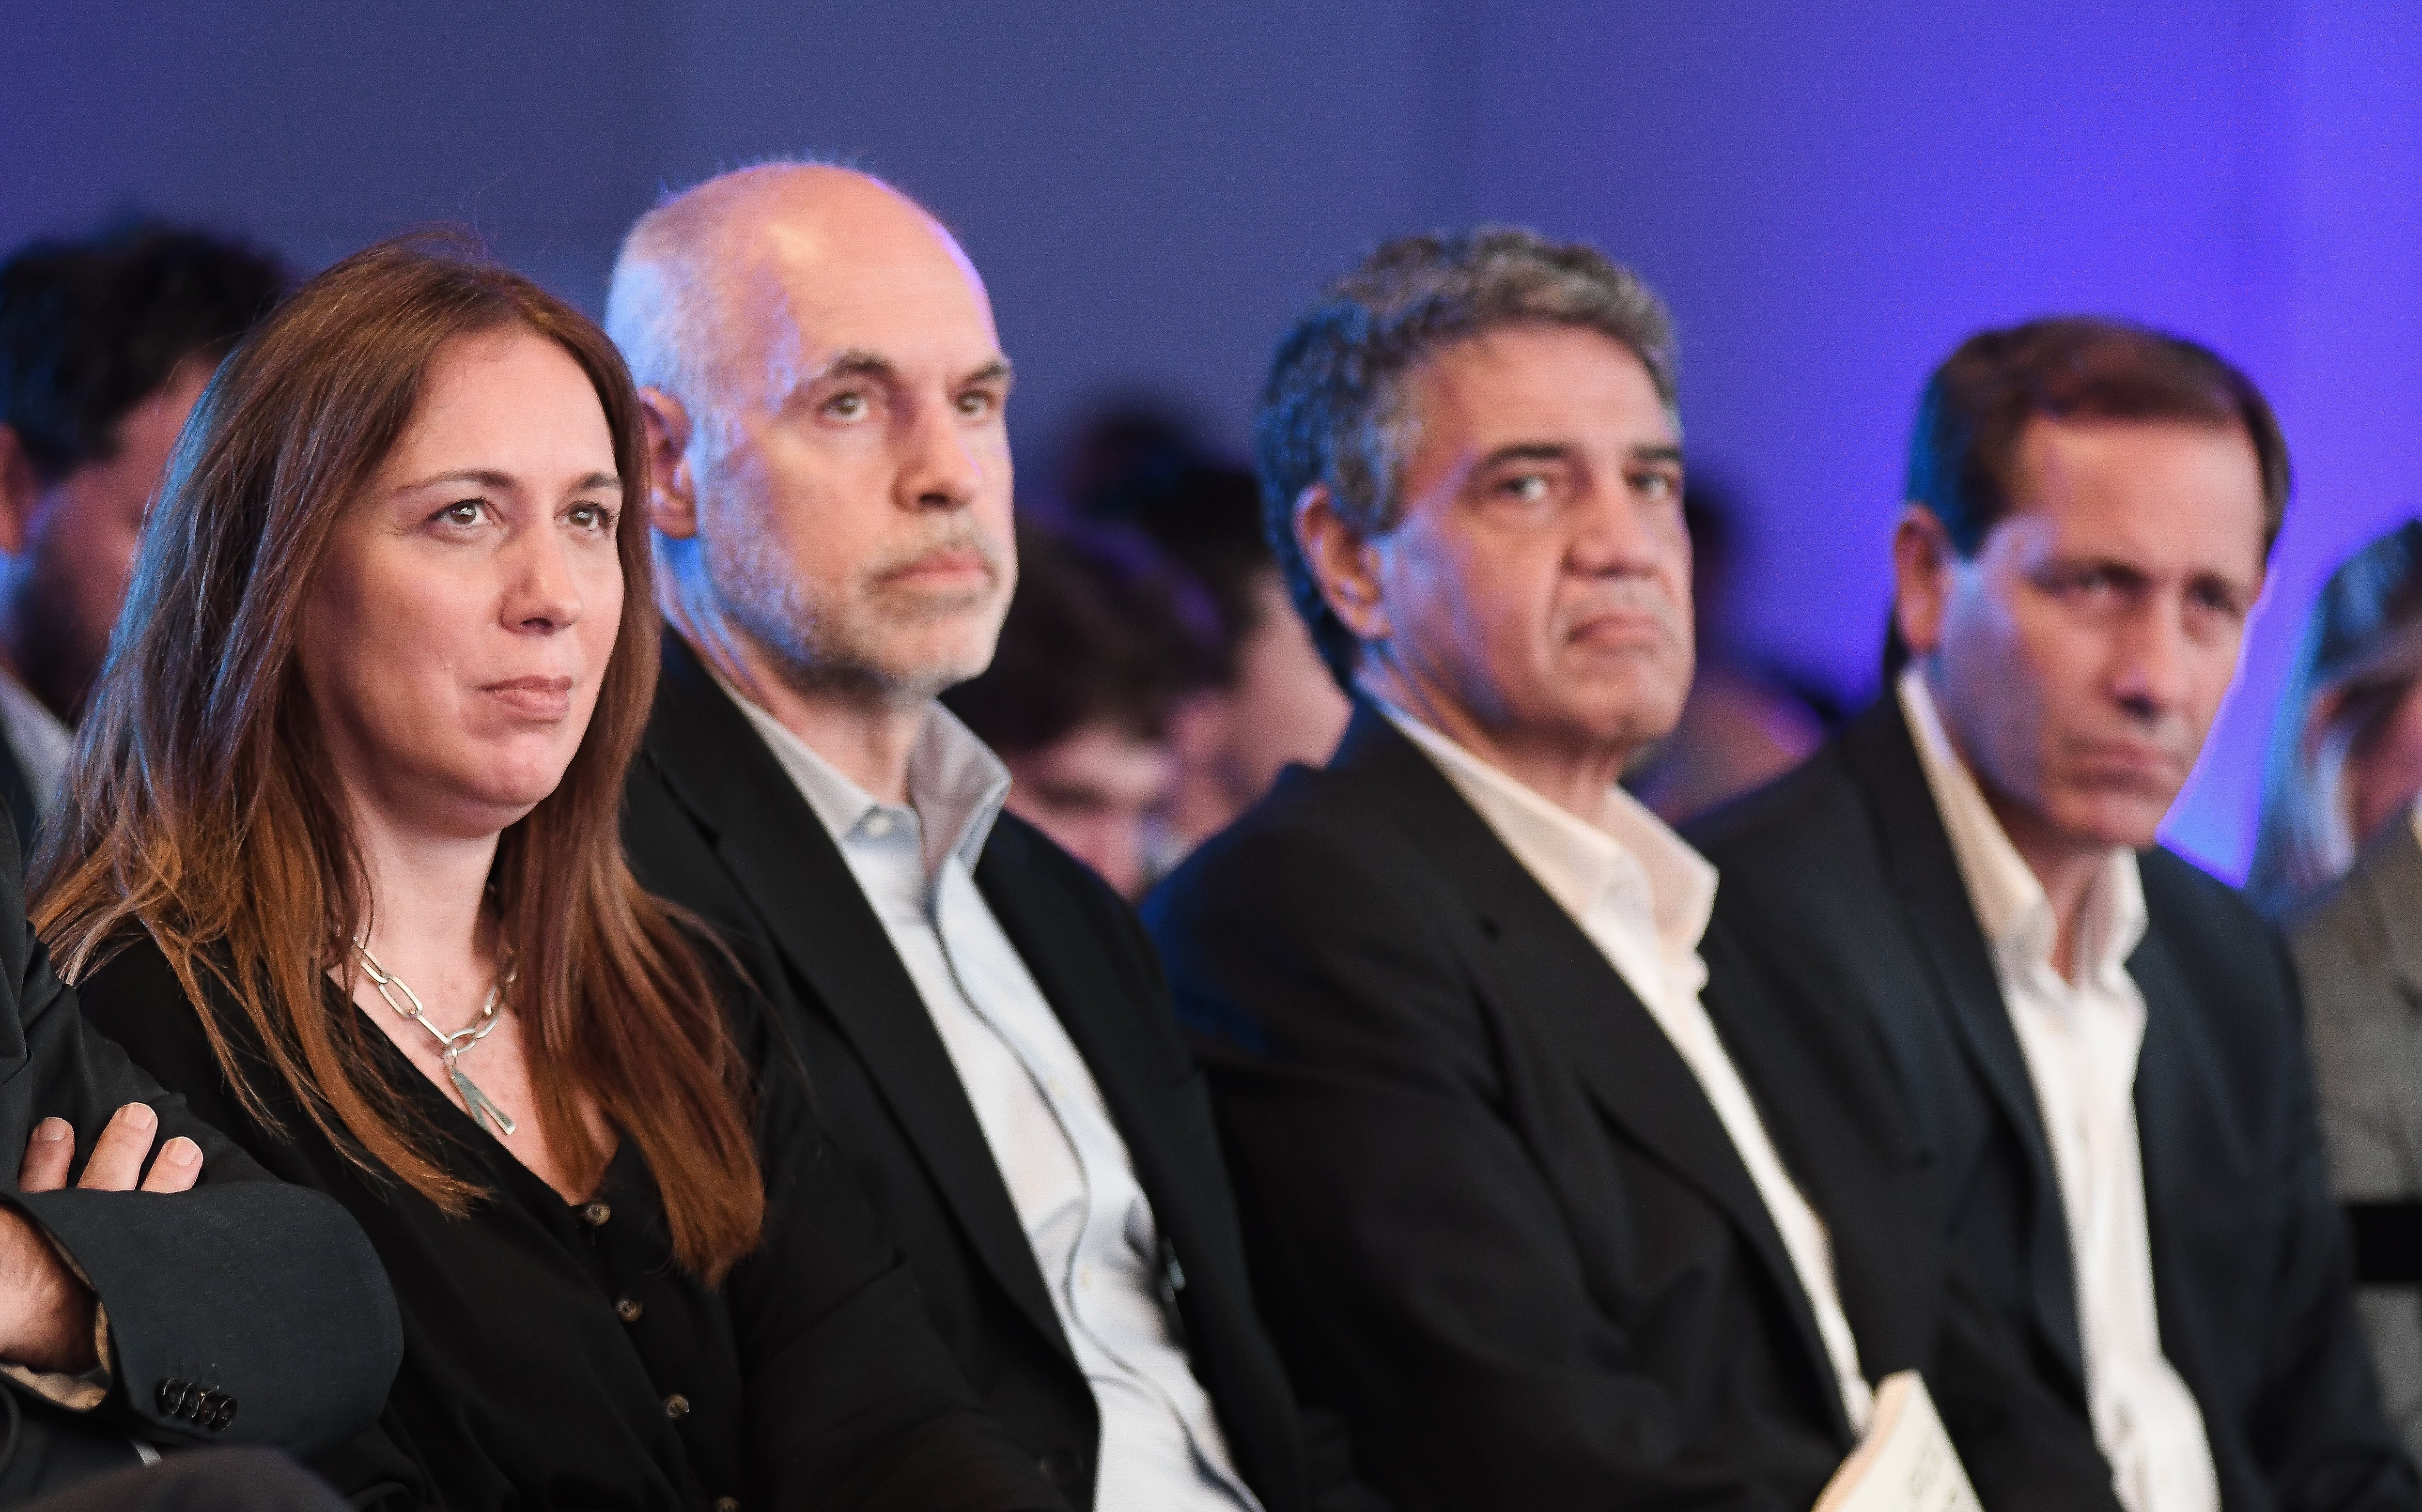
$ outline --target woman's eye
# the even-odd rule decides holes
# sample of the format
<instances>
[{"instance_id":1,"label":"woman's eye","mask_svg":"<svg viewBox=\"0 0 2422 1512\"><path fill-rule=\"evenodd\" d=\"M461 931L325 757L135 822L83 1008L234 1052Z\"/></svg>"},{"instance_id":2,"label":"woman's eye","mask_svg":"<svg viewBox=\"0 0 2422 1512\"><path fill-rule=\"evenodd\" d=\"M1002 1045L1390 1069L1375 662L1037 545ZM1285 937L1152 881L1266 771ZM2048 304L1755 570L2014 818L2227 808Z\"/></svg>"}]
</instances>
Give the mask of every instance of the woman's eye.
<instances>
[{"instance_id":1,"label":"woman's eye","mask_svg":"<svg viewBox=\"0 0 2422 1512\"><path fill-rule=\"evenodd\" d=\"M451 524L467 527L479 524L483 507L479 500L465 500L449 505L441 512L442 517Z\"/></svg>"},{"instance_id":2,"label":"woman's eye","mask_svg":"<svg viewBox=\"0 0 2422 1512\"><path fill-rule=\"evenodd\" d=\"M614 518L612 512L601 504L580 504L573 507L569 513L570 522L581 529L606 529L611 528Z\"/></svg>"}]
</instances>

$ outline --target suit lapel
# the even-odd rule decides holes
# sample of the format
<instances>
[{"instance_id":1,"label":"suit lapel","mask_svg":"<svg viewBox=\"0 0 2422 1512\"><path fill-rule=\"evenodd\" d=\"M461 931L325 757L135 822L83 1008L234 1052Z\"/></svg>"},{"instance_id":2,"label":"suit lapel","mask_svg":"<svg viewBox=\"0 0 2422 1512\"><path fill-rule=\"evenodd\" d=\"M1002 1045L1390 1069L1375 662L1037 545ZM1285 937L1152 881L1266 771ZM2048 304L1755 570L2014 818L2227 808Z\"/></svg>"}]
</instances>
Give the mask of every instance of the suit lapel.
<instances>
[{"instance_id":1,"label":"suit lapel","mask_svg":"<svg viewBox=\"0 0 2422 1512\"><path fill-rule=\"evenodd\" d=\"M2248 1163L2201 1144L2213 1122L2190 1116L2196 1102L2226 1097L2219 1069L2199 1063L2198 1036L2186 1032L2185 1018L2195 1011L2191 995L2156 919L2126 966L2147 1003L2146 1026L2133 1089L2151 1266L2157 1299L2176 1294L2167 1279L2176 1276L2177 1237L2163 1217L2209 1201L2214 1171L2242 1171ZM2202 1343L2194 1331L2172 1328L2176 1309L2161 1309L2162 1351L2190 1383L2207 1379L2199 1367Z\"/></svg>"},{"instance_id":2,"label":"suit lapel","mask_svg":"<svg viewBox=\"0 0 2422 1512\"><path fill-rule=\"evenodd\" d=\"M2000 988L2000 982L1899 702L1888 685L1885 695L1844 734L1845 758L1876 815L1883 858L1912 938L1936 989L1938 1000L2002 1115L2017 1132L2027 1162L2034 1195L2029 1264L2037 1325L2083 1391L2084 1367L2078 1329L2071 1252L2058 1185L2033 1082Z\"/></svg>"},{"instance_id":3,"label":"suit lapel","mask_svg":"<svg viewBox=\"0 0 2422 1512\"><path fill-rule=\"evenodd\" d=\"M1550 1042L1567 1054L1581 1083L1605 1116L1722 1212L1763 1266L1785 1307L1834 1426L1847 1443L1849 1432L1814 1314L1764 1201L1696 1076L1631 987L1569 915L1543 890L1442 773L1376 709L1359 700L1352 722L1329 770L1353 777L1436 863L1475 910L1483 935L1498 946L1500 998L1539 1019Z\"/></svg>"},{"instance_id":4,"label":"suit lapel","mask_svg":"<svg viewBox=\"0 0 2422 1512\"><path fill-rule=\"evenodd\" d=\"M746 716L714 682L684 641L667 633L664 669L646 748L757 914L764 936L848 1039L976 1250L1001 1286L1064 1356L1066 1341L997 1162L923 1001L834 842Z\"/></svg>"}]
</instances>

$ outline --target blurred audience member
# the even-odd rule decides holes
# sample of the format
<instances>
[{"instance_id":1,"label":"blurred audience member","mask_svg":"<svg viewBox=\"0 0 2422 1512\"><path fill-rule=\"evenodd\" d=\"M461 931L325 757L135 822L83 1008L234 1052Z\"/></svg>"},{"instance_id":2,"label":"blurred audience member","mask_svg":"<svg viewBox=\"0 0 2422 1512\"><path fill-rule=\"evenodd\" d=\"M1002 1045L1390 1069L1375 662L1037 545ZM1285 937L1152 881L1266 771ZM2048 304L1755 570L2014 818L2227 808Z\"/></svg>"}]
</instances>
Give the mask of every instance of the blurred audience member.
<instances>
[{"instance_id":1,"label":"blurred audience member","mask_svg":"<svg viewBox=\"0 0 2422 1512\"><path fill-rule=\"evenodd\" d=\"M2304 901L2288 917L2301 977L2334 1191L2348 1205L2356 1243L2358 1312L2381 1378L2384 1406L2411 1453L2422 1457L2422 818L2414 806L2422 775L2422 523L2408 522L2365 547L2334 574L2314 611L2275 725L2253 884L2273 906Z\"/></svg>"},{"instance_id":2,"label":"blurred audience member","mask_svg":"<svg viewBox=\"0 0 2422 1512\"><path fill-rule=\"evenodd\" d=\"M2312 612L2278 707L2264 777L2258 837L2246 886L2265 906L2278 913L2335 882L2422 790L2422 522L2410 521L2370 543L2334 573Z\"/></svg>"},{"instance_id":3,"label":"blurred audience member","mask_svg":"<svg viewBox=\"0 0 2422 1512\"><path fill-rule=\"evenodd\" d=\"M134 223L81 240L36 242L0 264L0 799L28 840L56 790L73 724L102 657L125 589L137 532L176 436L216 364L279 295L286 276L275 260L238 243L150 223Z\"/></svg>"},{"instance_id":4,"label":"blurred audience member","mask_svg":"<svg viewBox=\"0 0 2422 1512\"><path fill-rule=\"evenodd\" d=\"M1094 869L1124 896L1136 897L1150 879L1146 848L1147 821L1170 797L1175 767L1169 743L1171 717L1181 700L1203 682L1215 617L1198 589L1138 535L1097 528L1062 530L1022 522L1015 531L1019 578L989 669L941 698L1000 757L1014 779L1006 806Z\"/></svg>"},{"instance_id":5,"label":"blurred audience member","mask_svg":"<svg viewBox=\"0 0 2422 1512\"><path fill-rule=\"evenodd\" d=\"M1733 594L1739 513L1730 495L1694 473L1683 509L1692 551L1692 588L1698 654L1691 690L1677 726L1627 779L1627 786L1661 818L1676 824L1778 777L1816 749L1837 710L1824 709L1742 648L1737 630L1740 618Z\"/></svg>"},{"instance_id":6,"label":"blurred audience member","mask_svg":"<svg viewBox=\"0 0 2422 1512\"><path fill-rule=\"evenodd\" d=\"M1223 828L1266 792L1288 763L1318 765L1335 749L1351 708L1322 663L1290 601L1266 533L1260 490L1251 473L1218 462L1180 429L1149 412L1112 411L1094 423L1072 452L1069 496L1082 514L1133 523L1204 587L1218 611L1220 634L1208 685L1179 705L1170 726L1175 781L1152 833L1150 876L1165 874L1203 840Z\"/></svg>"}]
</instances>

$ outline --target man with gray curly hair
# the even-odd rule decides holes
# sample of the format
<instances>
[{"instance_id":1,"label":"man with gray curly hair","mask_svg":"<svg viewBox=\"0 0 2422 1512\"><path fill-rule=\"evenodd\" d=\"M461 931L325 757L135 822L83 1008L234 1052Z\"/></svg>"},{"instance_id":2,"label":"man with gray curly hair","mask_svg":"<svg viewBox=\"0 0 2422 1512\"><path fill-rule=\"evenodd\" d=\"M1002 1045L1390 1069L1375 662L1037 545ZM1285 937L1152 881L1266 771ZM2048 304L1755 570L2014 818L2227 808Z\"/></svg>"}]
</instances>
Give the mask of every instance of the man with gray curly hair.
<instances>
[{"instance_id":1,"label":"man with gray curly hair","mask_svg":"<svg viewBox=\"0 0 2422 1512\"><path fill-rule=\"evenodd\" d=\"M1679 717L1693 657L1672 325L1655 292L1594 249L1499 228L1382 246L1281 341L1260 411L1260 462L1272 535L1298 605L1357 712L1326 769L1298 769L1153 895L1146 912L1216 1101L1263 1300L1299 1387L1345 1412L1370 1477L1406 1507L1806 1508L1867 1431L1887 1376L1920 1371L1987 1506L2113 1507L2109 1474L2083 1425L2031 1377L2015 1344L1951 1268L1939 1198L1879 1052L1850 1017L1779 1014L1710 921L1714 869L1616 785L1627 763Z\"/></svg>"}]
</instances>

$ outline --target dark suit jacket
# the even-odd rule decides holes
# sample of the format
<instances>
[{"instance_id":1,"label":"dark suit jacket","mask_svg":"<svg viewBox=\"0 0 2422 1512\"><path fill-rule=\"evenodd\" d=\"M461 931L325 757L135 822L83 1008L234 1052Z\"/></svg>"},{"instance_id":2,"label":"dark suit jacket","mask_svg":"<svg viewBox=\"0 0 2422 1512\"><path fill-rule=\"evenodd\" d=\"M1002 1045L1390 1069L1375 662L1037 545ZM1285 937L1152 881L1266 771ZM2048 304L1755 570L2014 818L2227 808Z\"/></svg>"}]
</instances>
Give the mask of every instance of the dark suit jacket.
<instances>
[{"instance_id":1,"label":"dark suit jacket","mask_svg":"<svg viewBox=\"0 0 2422 1512\"><path fill-rule=\"evenodd\" d=\"M383 1268L356 1225L326 1197L279 1184L84 1023L73 993L60 983L26 921L13 830L0 825L0 1202L29 1217L91 1283L109 1321L108 1394L87 1412L68 1411L12 1380L0 1390L0 1409L23 1419L0 1474L0 1505L137 1462L133 1437L170 1445L250 1442L308 1452L349 1437L377 1417L401 1356L400 1324ZM202 1184L179 1196L76 1189L25 1194L15 1184L33 1126L53 1115L76 1126L77 1172L107 1121L127 1101L146 1101L161 1115L155 1143L184 1134L204 1150Z\"/></svg>"},{"instance_id":2,"label":"dark suit jacket","mask_svg":"<svg viewBox=\"0 0 2422 1512\"><path fill-rule=\"evenodd\" d=\"M1093 1504L1098 1423L1093 1397L1068 1347L1010 1195L929 1013L833 841L755 730L679 638L668 634L654 714L626 794L625 840L641 882L713 922L799 1033L823 1121L914 1268L936 1327L982 1398L1080 1510ZM1195 1372L1209 1394L1240 1474L1272 1512L1362 1505L1335 1435L1308 1433L1248 1289L1228 1186L1199 1078L1176 1038L1158 966L1130 909L1093 874L1021 821L1002 815L974 873L979 889L1093 1071L1157 1219Z\"/></svg>"},{"instance_id":3,"label":"dark suit jacket","mask_svg":"<svg viewBox=\"0 0 2422 1512\"><path fill-rule=\"evenodd\" d=\"M2329 1195L2292 975L2277 937L2235 892L2166 851L2139 857L2149 930L2128 968L2147 1000L2147 1021L2134 1089L2162 1349L2200 1403L2225 1504L2229 1509L2417 1506L2422 1497L2386 1425L2350 1301L2346 1237ZM2070 1255L2063 1206L2032 1083L1984 938L1896 699L1888 696L1802 767L1695 827L1692 837L1724 873L1717 913L1804 1013L1870 1010L1890 1046L1922 1133L1942 1168L1958 1244L1999 1311L2025 1334L2038 1373L2084 1415L2084 1390Z\"/></svg>"},{"instance_id":4,"label":"dark suit jacket","mask_svg":"<svg viewBox=\"0 0 2422 1512\"><path fill-rule=\"evenodd\" d=\"M1301 1389L1345 1413L1367 1473L1408 1507L1806 1508L1854 1443L1810 1306L1758 1191L1694 1075L1621 977L1432 763L1373 708L1363 704L1327 770L1290 769L1268 797L1182 867L1145 906L1212 1092L1239 1189L1256 1283ZM2083 1431L2028 1376L2011 1343L1950 1275L1929 1169L1901 1117L1871 1032L1844 1016L1777 1014L1718 931L1702 945L1712 975L1703 999L1791 1172L1831 1228L1843 1302L1869 1378L1922 1368L1989 1506L2110 1507L2109 1475Z\"/></svg>"}]
</instances>

